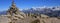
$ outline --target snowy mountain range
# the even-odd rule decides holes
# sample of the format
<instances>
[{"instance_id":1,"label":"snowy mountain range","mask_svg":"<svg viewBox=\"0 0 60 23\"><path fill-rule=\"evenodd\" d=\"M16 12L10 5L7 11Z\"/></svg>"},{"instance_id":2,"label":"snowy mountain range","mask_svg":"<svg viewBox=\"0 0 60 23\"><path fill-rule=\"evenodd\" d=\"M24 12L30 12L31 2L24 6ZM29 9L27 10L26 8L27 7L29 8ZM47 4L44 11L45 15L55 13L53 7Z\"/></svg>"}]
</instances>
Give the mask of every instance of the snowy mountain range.
<instances>
[{"instance_id":1,"label":"snowy mountain range","mask_svg":"<svg viewBox=\"0 0 60 23\"><path fill-rule=\"evenodd\" d=\"M22 12L27 13L38 13L47 15L51 17L54 16L55 17L60 16L60 7L53 7L51 8L45 7L43 8L33 8L27 9L23 9ZM2 14L6 14L6 11L2 11L1 13L0 11L0 16Z\"/></svg>"},{"instance_id":2,"label":"snowy mountain range","mask_svg":"<svg viewBox=\"0 0 60 23\"><path fill-rule=\"evenodd\" d=\"M56 17L60 16L60 7L54 7L50 8L44 7L46 8L32 8L25 10L21 10L25 13L38 13L47 15L51 17L53 16Z\"/></svg>"}]
</instances>

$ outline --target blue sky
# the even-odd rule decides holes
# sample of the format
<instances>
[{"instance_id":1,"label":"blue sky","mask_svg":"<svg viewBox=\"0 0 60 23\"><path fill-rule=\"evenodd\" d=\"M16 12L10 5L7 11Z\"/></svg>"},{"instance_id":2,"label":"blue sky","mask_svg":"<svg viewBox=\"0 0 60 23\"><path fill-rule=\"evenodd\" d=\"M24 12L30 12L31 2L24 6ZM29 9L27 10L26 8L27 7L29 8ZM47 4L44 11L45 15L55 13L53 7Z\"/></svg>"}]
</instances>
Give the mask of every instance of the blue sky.
<instances>
[{"instance_id":1,"label":"blue sky","mask_svg":"<svg viewBox=\"0 0 60 23\"><path fill-rule=\"evenodd\" d=\"M20 9L28 8L35 7L46 6L60 6L60 0L14 0L16 4L16 6ZM9 9L10 5L11 7L12 0L0 0L0 11L3 11Z\"/></svg>"}]
</instances>

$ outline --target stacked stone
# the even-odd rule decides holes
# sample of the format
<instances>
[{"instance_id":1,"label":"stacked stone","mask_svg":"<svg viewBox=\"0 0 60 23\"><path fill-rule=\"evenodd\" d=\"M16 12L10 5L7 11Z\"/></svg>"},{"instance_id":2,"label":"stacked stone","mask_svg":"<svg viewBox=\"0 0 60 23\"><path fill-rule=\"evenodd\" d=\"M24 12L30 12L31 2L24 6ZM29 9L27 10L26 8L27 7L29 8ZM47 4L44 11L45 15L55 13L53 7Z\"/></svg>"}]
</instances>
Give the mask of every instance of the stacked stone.
<instances>
[{"instance_id":1,"label":"stacked stone","mask_svg":"<svg viewBox=\"0 0 60 23\"><path fill-rule=\"evenodd\" d=\"M12 2L12 7L11 5L10 9L8 9L7 13L8 12L7 14L19 14L19 11L15 4Z\"/></svg>"},{"instance_id":2,"label":"stacked stone","mask_svg":"<svg viewBox=\"0 0 60 23\"><path fill-rule=\"evenodd\" d=\"M19 20L17 19L22 19L23 17L19 10L16 6L14 2L14 0L12 0L12 4L10 8L9 10L8 8L7 15L10 15L6 17L10 18L9 19L9 22L7 23L15 23L15 21Z\"/></svg>"}]
</instances>

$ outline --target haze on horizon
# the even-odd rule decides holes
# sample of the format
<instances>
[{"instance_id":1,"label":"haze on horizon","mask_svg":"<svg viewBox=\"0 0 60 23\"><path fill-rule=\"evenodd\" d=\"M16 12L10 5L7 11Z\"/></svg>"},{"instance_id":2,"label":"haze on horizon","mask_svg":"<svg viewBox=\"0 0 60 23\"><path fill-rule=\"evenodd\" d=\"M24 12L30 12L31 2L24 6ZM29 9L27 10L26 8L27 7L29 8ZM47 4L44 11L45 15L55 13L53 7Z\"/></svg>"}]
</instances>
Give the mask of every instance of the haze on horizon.
<instances>
[{"instance_id":1,"label":"haze on horizon","mask_svg":"<svg viewBox=\"0 0 60 23\"><path fill-rule=\"evenodd\" d=\"M30 8L34 7L38 7L47 6L47 7L52 6L60 6L60 0L14 0L16 4L16 6L20 9ZM0 11L3 11L9 9L10 5L11 7L12 0L0 0Z\"/></svg>"}]
</instances>

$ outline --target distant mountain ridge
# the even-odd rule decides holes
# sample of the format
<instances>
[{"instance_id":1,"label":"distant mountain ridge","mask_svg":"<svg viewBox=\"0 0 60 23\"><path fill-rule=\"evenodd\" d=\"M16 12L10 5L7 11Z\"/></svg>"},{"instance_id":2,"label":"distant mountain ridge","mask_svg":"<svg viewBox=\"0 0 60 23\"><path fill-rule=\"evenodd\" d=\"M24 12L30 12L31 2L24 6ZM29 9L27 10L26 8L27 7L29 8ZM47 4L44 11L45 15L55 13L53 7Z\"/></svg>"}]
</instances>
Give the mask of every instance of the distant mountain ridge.
<instances>
[{"instance_id":1,"label":"distant mountain ridge","mask_svg":"<svg viewBox=\"0 0 60 23\"><path fill-rule=\"evenodd\" d=\"M47 15L51 17L54 17L52 16L56 17L60 16L60 7L54 7L50 8L41 8L43 9L39 8L32 8L25 10L21 10L25 13L38 13Z\"/></svg>"},{"instance_id":2,"label":"distant mountain ridge","mask_svg":"<svg viewBox=\"0 0 60 23\"><path fill-rule=\"evenodd\" d=\"M7 11L2 11L1 10L0 15L6 15Z\"/></svg>"},{"instance_id":3,"label":"distant mountain ridge","mask_svg":"<svg viewBox=\"0 0 60 23\"><path fill-rule=\"evenodd\" d=\"M31 8L26 10L22 10L22 12L27 13L38 13L47 15L51 17L54 17L52 16L56 17L60 16L60 7L53 7L51 8L41 8L43 9L39 8ZM4 14L2 15L6 14L6 11L2 11L4 12L0 12L0 16L1 15Z\"/></svg>"}]
</instances>

